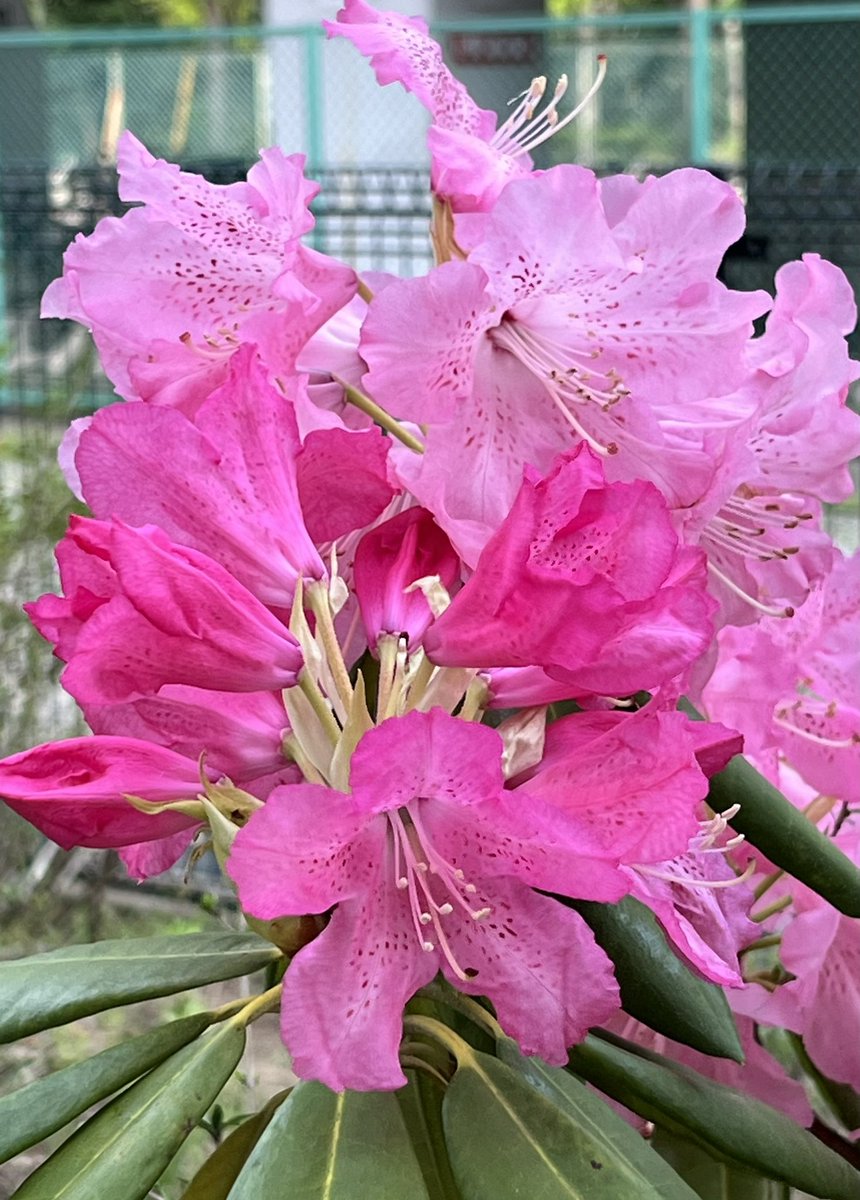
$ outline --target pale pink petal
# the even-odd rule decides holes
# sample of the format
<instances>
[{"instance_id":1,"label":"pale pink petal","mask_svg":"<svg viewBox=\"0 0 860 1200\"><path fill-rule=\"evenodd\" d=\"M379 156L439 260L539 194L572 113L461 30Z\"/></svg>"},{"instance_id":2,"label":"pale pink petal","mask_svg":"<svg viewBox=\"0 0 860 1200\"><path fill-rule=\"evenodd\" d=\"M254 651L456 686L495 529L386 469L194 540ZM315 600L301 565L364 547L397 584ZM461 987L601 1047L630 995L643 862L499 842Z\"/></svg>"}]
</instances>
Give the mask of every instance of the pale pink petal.
<instances>
[{"instance_id":1,"label":"pale pink petal","mask_svg":"<svg viewBox=\"0 0 860 1200\"><path fill-rule=\"evenodd\" d=\"M495 127L495 114L479 108L470 97L463 84L453 76L443 62L440 47L430 36L426 22L419 17L406 17L397 12L377 10L363 0L345 0L344 7L337 13L337 23L324 20L323 24L329 36L343 36L352 42L363 56L368 57L381 86L397 82L416 96L432 115L435 123L443 128L458 129L488 137Z\"/></svg>"}]
</instances>

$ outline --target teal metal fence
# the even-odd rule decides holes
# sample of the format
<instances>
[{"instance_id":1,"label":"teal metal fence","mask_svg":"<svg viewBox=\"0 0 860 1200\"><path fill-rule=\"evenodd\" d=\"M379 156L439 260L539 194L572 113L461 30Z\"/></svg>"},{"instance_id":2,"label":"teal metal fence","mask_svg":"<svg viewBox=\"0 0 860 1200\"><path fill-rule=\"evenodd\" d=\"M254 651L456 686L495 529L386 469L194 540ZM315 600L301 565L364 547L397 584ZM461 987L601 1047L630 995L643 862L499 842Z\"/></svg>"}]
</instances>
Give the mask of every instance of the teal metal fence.
<instances>
[{"instance_id":1,"label":"teal metal fence","mask_svg":"<svg viewBox=\"0 0 860 1200\"><path fill-rule=\"evenodd\" d=\"M67 417L112 399L100 377L85 330L38 319L39 295L61 268L62 250L75 234L118 207L112 166L117 136L128 125L157 153L224 182L242 176L261 146L278 142L290 151L303 151L324 186L317 208L317 245L360 266L416 274L429 266L424 110L398 88L378 88L366 63L341 39L327 41L317 26L272 29L23 31L0 33L0 564L0 709L5 712L0 748L36 741L68 728L69 713L44 707L39 673L49 670L43 646L36 649L16 610L21 600L51 585L50 547L61 527L67 501L51 465L54 444ZM604 15L570 20L488 19L439 23L435 28L452 66L484 106L500 109L537 74L570 76L570 95L581 95L592 81L597 52L609 56L609 77L592 106L543 151L542 165L562 160L640 172L693 163L721 172L746 193L750 223L748 235L726 264L726 279L737 288L767 287L780 263L814 249L839 263L860 286L860 2ZM857 541L857 512L841 518L847 545Z\"/></svg>"}]
</instances>

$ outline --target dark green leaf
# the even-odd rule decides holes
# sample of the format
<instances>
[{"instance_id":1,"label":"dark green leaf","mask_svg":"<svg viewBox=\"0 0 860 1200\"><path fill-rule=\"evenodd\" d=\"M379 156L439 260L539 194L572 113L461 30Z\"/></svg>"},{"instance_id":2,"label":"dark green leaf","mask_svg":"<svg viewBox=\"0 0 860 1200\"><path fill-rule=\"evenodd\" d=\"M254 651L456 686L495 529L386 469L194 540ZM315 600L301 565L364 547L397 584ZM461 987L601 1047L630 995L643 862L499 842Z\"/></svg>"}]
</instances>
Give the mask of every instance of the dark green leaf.
<instances>
[{"instance_id":1,"label":"dark green leaf","mask_svg":"<svg viewBox=\"0 0 860 1200\"><path fill-rule=\"evenodd\" d=\"M498 1046L500 1059L513 1069L581 1128L591 1133L597 1143L604 1146L601 1158L615 1157L625 1160L632 1177L640 1176L642 1193L646 1195L650 1186L663 1200L695 1200L695 1194L632 1127L612 1110L601 1098L565 1070L551 1067L538 1058L522 1056L515 1042L509 1039L501 1039Z\"/></svg>"},{"instance_id":2,"label":"dark green leaf","mask_svg":"<svg viewBox=\"0 0 860 1200\"><path fill-rule=\"evenodd\" d=\"M144 1074L204 1031L212 1021L209 1013L201 1013L161 1026L38 1080L0 1099L0 1162L4 1162L22 1150L42 1140L88 1108Z\"/></svg>"},{"instance_id":3,"label":"dark green leaf","mask_svg":"<svg viewBox=\"0 0 860 1200\"><path fill-rule=\"evenodd\" d=\"M391 1092L333 1093L319 1083L305 1082L298 1085L274 1115L228 1195L231 1200L321 1200L430 1200L395 1096Z\"/></svg>"},{"instance_id":4,"label":"dark green leaf","mask_svg":"<svg viewBox=\"0 0 860 1200\"><path fill-rule=\"evenodd\" d=\"M744 1058L736 1028L723 989L695 975L672 948L650 909L629 895L615 905L576 900L573 905L590 925L598 942L613 962L621 991L622 1005L626 1012L658 1032L707 1054L743 1062Z\"/></svg>"},{"instance_id":5,"label":"dark green leaf","mask_svg":"<svg viewBox=\"0 0 860 1200\"><path fill-rule=\"evenodd\" d=\"M0 1042L9 1042L50 1027L115 1007L254 972L279 957L278 949L252 934L214 933L105 941L70 947L0 964Z\"/></svg>"},{"instance_id":6,"label":"dark green leaf","mask_svg":"<svg viewBox=\"0 0 860 1200\"><path fill-rule=\"evenodd\" d=\"M405 1070L409 1084L395 1093L401 1108L407 1130L424 1177L430 1200L461 1200L451 1169L446 1148L442 1118L443 1084L424 1070Z\"/></svg>"},{"instance_id":7,"label":"dark green leaf","mask_svg":"<svg viewBox=\"0 0 860 1200\"><path fill-rule=\"evenodd\" d=\"M291 1089L286 1089L270 1099L262 1110L240 1123L216 1149L199 1170L183 1194L181 1200L225 1200L238 1175L278 1107L290 1094Z\"/></svg>"},{"instance_id":8,"label":"dark green leaf","mask_svg":"<svg viewBox=\"0 0 860 1200\"><path fill-rule=\"evenodd\" d=\"M722 812L738 803L741 809L731 820L732 828L745 835L750 844L760 850L775 864L808 886L846 915L860 918L860 870L823 834L742 756L736 756L725 769L711 779L708 802L715 811ZM695 719L703 718L685 699L678 706Z\"/></svg>"},{"instance_id":9,"label":"dark green leaf","mask_svg":"<svg viewBox=\"0 0 860 1200\"><path fill-rule=\"evenodd\" d=\"M787 1185L770 1180L739 1167L718 1161L690 1142L656 1128L651 1139L653 1147L695 1190L701 1200L790 1200L790 1190Z\"/></svg>"},{"instance_id":10,"label":"dark green leaf","mask_svg":"<svg viewBox=\"0 0 860 1200\"><path fill-rule=\"evenodd\" d=\"M182 1049L99 1111L30 1176L15 1194L15 1200L142 1200L168 1165L174 1154L217 1096L241 1058L245 1040L244 1029L229 1021Z\"/></svg>"},{"instance_id":11,"label":"dark green leaf","mask_svg":"<svg viewBox=\"0 0 860 1200\"><path fill-rule=\"evenodd\" d=\"M787 1030L773 1027L759 1026L757 1035L767 1051L774 1056L791 1076L803 1081L816 1113L828 1124L836 1126L841 1136L850 1138L855 1130L860 1128L860 1095L847 1084L835 1082L824 1075L811 1060L800 1036Z\"/></svg>"},{"instance_id":12,"label":"dark green leaf","mask_svg":"<svg viewBox=\"0 0 860 1200\"><path fill-rule=\"evenodd\" d=\"M502 1197L526 1197L530 1200L663 1200L667 1197L688 1198L692 1195L679 1179L674 1193L658 1187L614 1143L614 1121L605 1129L590 1116L578 1120L571 1116L569 1105L562 1108L508 1066L493 1057L470 1050L458 1055L458 1069L446 1092L443 1107L443 1120L451 1165L464 1200L498 1200ZM660 1165L664 1179L667 1174L664 1163Z\"/></svg>"},{"instance_id":13,"label":"dark green leaf","mask_svg":"<svg viewBox=\"0 0 860 1200\"><path fill-rule=\"evenodd\" d=\"M603 1034L599 1038L590 1036L571 1051L570 1066L574 1072L642 1116L691 1141L718 1158L747 1167L760 1174L828 1200L860 1200L860 1175L835 1153L780 1112L736 1090L717 1083L684 1066L611 1035Z\"/></svg>"}]
</instances>

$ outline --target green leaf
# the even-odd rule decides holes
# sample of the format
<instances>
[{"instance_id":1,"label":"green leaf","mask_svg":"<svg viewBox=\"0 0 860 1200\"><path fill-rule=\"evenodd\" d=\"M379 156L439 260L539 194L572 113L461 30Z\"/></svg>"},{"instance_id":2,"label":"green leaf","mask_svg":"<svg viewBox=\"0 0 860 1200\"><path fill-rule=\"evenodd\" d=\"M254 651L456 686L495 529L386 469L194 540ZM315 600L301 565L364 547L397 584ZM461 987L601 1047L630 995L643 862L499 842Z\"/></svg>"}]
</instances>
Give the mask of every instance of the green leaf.
<instances>
[{"instance_id":1,"label":"green leaf","mask_svg":"<svg viewBox=\"0 0 860 1200\"><path fill-rule=\"evenodd\" d=\"M217 1096L241 1058L245 1040L244 1030L231 1020L182 1049L99 1111L30 1176L16 1193L13 1200L142 1200L173 1158L174 1154Z\"/></svg>"},{"instance_id":2,"label":"green leaf","mask_svg":"<svg viewBox=\"0 0 860 1200\"><path fill-rule=\"evenodd\" d=\"M732 1014L722 989L694 974L672 948L651 910L629 895L615 905L576 900L573 905L591 927L599 944L614 963L624 1010L654 1030L703 1053L743 1063L744 1056Z\"/></svg>"},{"instance_id":3,"label":"green leaf","mask_svg":"<svg viewBox=\"0 0 860 1200\"><path fill-rule=\"evenodd\" d=\"M841 1158L783 1114L745 1094L715 1082L689 1068L603 1032L599 1038L591 1036L571 1051L569 1066L577 1074L640 1115L689 1140L716 1157L749 1168L758 1173L827 1200L860 1200L860 1175Z\"/></svg>"},{"instance_id":4,"label":"green leaf","mask_svg":"<svg viewBox=\"0 0 860 1200\"><path fill-rule=\"evenodd\" d=\"M216 933L112 940L65 948L0 964L0 1044L107 1009L181 991L195 986L248 974L264 967L278 957L278 949L252 934Z\"/></svg>"},{"instance_id":5,"label":"green leaf","mask_svg":"<svg viewBox=\"0 0 860 1200\"><path fill-rule=\"evenodd\" d=\"M730 821L732 828L745 835L750 844L764 853L772 862L809 887L846 915L860 918L860 871L838 848L832 840L823 834L742 756L736 756L725 768L711 779L708 803L716 812L722 812L737 803L741 809ZM678 707L695 719L703 719L688 701L681 700Z\"/></svg>"},{"instance_id":6,"label":"green leaf","mask_svg":"<svg viewBox=\"0 0 860 1200\"><path fill-rule=\"evenodd\" d=\"M443 1084L424 1070L406 1069L408 1085L395 1093L416 1155L423 1174L430 1200L462 1200L451 1170L446 1147L442 1120Z\"/></svg>"},{"instance_id":7,"label":"green leaf","mask_svg":"<svg viewBox=\"0 0 860 1200\"><path fill-rule=\"evenodd\" d=\"M831 1080L820 1071L811 1059L800 1036L784 1029L759 1025L757 1035L765 1049L778 1060L790 1076L803 1082L816 1114L831 1127L835 1126L841 1136L851 1139L854 1131L860 1128L860 1095L849 1085Z\"/></svg>"},{"instance_id":8,"label":"green leaf","mask_svg":"<svg viewBox=\"0 0 860 1200\"><path fill-rule=\"evenodd\" d=\"M597 1095L567 1071L549 1066L540 1059L523 1056L512 1039L500 1039L498 1046L500 1059L510 1067L585 1131L590 1131L596 1141L604 1146L601 1156L604 1160L613 1157L624 1160L631 1176L640 1178L642 1194L647 1194L649 1186L664 1200L695 1200L695 1194L638 1133Z\"/></svg>"},{"instance_id":9,"label":"green leaf","mask_svg":"<svg viewBox=\"0 0 860 1200\"><path fill-rule=\"evenodd\" d=\"M225 1140L221 1142L197 1173L183 1194L180 1200L225 1200L238 1175L280 1104L289 1096L291 1089L286 1089L277 1094L257 1113L240 1123Z\"/></svg>"},{"instance_id":10,"label":"green leaf","mask_svg":"<svg viewBox=\"0 0 860 1200\"><path fill-rule=\"evenodd\" d=\"M742 1168L718 1161L687 1140L667 1133L656 1127L651 1139L651 1145L695 1190L701 1200L790 1200L790 1190L787 1185L768 1179Z\"/></svg>"},{"instance_id":11,"label":"green leaf","mask_svg":"<svg viewBox=\"0 0 860 1200\"><path fill-rule=\"evenodd\" d=\"M201 1013L164 1025L103 1051L84 1061L73 1064L0 1098L0 1162L4 1162L22 1150L39 1142L85 1110L145 1073L202 1033L212 1023L210 1013Z\"/></svg>"},{"instance_id":12,"label":"green leaf","mask_svg":"<svg viewBox=\"0 0 860 1200\"><path fill-rule=\"evenodd\" d=\"M229 1193L230 1200L323 1200L430 1200L395 1096L389 1092L332 1092L319 1083L303 1082L296 1086L287 1101L276 1112Z\"/></svg>"},{"instance_id":13,"label":"green leaf","mask_svg":"<svg viewBox=\"0 0 860 1200\"><path fill-rule=\"evenodd\" d=\"M592 1116L573 1118L568 1104L562 1109L499 1059L464 1048L458 1055L458 1069L446 1092L443 1107L443 1119L451 1165L464 1200L497 1200L501 1197L523 1196L531 1200L662 1200L670 1196L685 1200L692 1195L679 1179L674 1193L656 1185L614 1144L614 1122L596 1124Z\"/></svg>"}]
</instances>

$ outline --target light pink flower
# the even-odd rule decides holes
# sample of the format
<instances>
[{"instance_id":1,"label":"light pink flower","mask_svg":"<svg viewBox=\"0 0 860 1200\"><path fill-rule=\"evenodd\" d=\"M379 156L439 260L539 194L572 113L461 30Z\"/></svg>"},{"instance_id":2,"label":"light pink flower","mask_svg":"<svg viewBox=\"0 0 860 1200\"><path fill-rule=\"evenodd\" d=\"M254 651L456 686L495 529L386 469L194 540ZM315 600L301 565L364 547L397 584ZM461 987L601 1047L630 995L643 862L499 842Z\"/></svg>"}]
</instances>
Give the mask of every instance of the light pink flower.
<instances>
[{"instance_id":1,"label":"light pink flower","mask_svg":"<svg viewBox=\"0 0 860 1200\"><path fill-rule=\"evenodd\" d=\"M815 255L805 255L802 261L788 263L776 273L776 299L763 336L750 341L746 354L748 377L738 392L720 401L724 412L749 413L734 433L734 452L724 474L727 487L713 489L717 502L678 514L689 540L700 529L700 543L707 551L723 621L741 625L757 619L763 610L776 614L803 603L812 585L826 575L833 561L833 546L821 527L821 502L840 502L853 491L847 463L860 452L860 418L845 405L849 386L858 376L860 365L849 359L845 337L856 324L856 307L849 283L839 268Z\"/></svg>"},{"instance_id":2,"label":"light pink flower","mask_svg":"<svg viewBox=\"0 0 860 1200\"><path fill-rule=\"evenodd\" d=\"M715 671L701 694L708 714L745 729L751 754L760 759L777 750L811 787L846 803L860 803L860 553L850 559L838 558L832 571L812 592L805 604L790 619L764 618L757 626L722 630L719 639L719 658Z\"/></svg>"},{"instance_id":3,"label":"light pink flower","mask_svg":"<svg viewBox=\"0 0 860 1200\"><path fill-rule=\"evenodd\" d=\"M677 171L645 187L617 226L609 226L596 177L584 168L563 166L508 185L491 212L469 227L468 262L445 263L423 278L393 283L371 301L360 349L370 369L364 386L384 408L430 427L422 462L403 462L404 482L441 523L469 562L511 504L524 462L544 471L556 453L585 439L603 456L613 479L646 478L657 484L673 508L699 502L714 481L722 438L708 427L685 439L666 431L667 412L685 414L694 430L696 402L737 389L747 372L742 353L754 318L770 303L765 293L731 293L715 280L716 265L743 228L743 208L731 188L698 171Z\"/></svg>"},{"instance_id":4,"label":"light pink flower","mask_svg":"<svg viewBox=\"0 0 860 1200\"><path fill-rule=\"evenodd\" d=\"M497 667L538 667L570 688L572 696L589 692L623 697L672 679L704 652L711 640L713 603L706 594L704 558L699 551L679 545L664 499L649 483L606 484L601 463L584 445L560 457L544 479L528 468L513 508L482 553L472 578L424 636L425 649L434 662L450 666Z\"/></svg>"},{"instance_id":5,"label":"light pink flower","mask_svg":"<svg viewBox=\"0 0 860 1200\"><path fill-rule=\"evenodd\" d=\"M352 758L349 795L307 784L276 790L237 835L229 863L245 910L264 919L335 909L324 932L295 956L286 975L282 1005L282 1032L300 1077L318 1079L333 1089L394 1089L405 1082L397 1057L405 1002L440 970L462 991L491 997L502 1025L525 1049L558 1064L566 1061L567 1047L618 1006L617 989L609 962L578 915L532 887L609 899L619 898L618 873L610 866L581 856L575 839L544 805L505 793L501 768L502 740L492 729L459 721L438 710L389 719L365 735Z\"/></svg>"},{"instance_id":6,"label":"light pink flower","mask_svg":"<svg viewBox=\"0 0 860 1200\"><path fill-rule=\"evenodd\" d=\"M128 132L119 140L120 197L144 203L119 219L106 217L88 237L79 236L64 255L64 275L49 286L43 302L43 316L71 317L90 327L107 373L122 397L178 406L190 413L225 378L231 354L244 342L256 343L270 372L291 374L302 346L354 293L356 284L353 270L302 245L300 239L314 225L308 206L318 187L303 177L303 156L285 156L279 149L265 150L245 183L217 186L154 157Z\"/></svg>"},{"instance_id":7,"label":"light pink flower","mask_svg":"<svg viewBox=\"0 0 860 1200\"><path fill-rule=\"evenodd\" d=\"M363 0L346 0L335 22L323 22L329 35L346 37L370 62L381 86L396 82L415 95L431 115L432 124L427 136L431 159L431 185L435 195L449 202L454 212L487 212L509 180L530 174L533 166L530 152L573 120L600 86L605 69L603 55L597 61L602 65L594 85L576 107L560 119L559 106L567 90L567 77L563 75L547 103L542 106L547 81L542 76L533 80L500 128L494 113L479 108L445 65L439 45L431 37L423 19L373 8Z\"/></svg>"}]
</instances>

